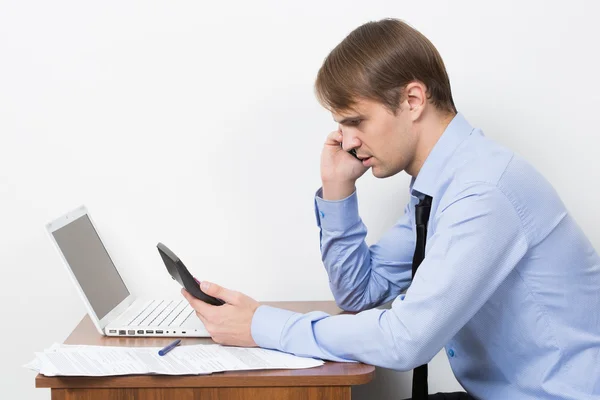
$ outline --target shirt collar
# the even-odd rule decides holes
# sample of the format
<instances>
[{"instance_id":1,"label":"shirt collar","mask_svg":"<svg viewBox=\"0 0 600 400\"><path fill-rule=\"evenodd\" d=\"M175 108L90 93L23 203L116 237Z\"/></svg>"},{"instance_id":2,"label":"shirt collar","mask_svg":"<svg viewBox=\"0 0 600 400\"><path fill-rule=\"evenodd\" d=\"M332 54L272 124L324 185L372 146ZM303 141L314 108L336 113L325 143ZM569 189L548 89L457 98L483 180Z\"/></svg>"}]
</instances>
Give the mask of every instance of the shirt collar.
<instances>
[{"instance_id":1,"label":"shirt collar","mask_svg":"<svg viewBox=\"0 0 600 400\"><path fill-rule=\"evenodd\" d=\"M444 167L460 144L471 134L474 129L461 113L457 113L446 128L440 138L434 146L421 168L416 178L412 178L410 186L411 193L415 195L422 194L433 196L436 190L436 182Z\"/></svg>"}]
</instances>

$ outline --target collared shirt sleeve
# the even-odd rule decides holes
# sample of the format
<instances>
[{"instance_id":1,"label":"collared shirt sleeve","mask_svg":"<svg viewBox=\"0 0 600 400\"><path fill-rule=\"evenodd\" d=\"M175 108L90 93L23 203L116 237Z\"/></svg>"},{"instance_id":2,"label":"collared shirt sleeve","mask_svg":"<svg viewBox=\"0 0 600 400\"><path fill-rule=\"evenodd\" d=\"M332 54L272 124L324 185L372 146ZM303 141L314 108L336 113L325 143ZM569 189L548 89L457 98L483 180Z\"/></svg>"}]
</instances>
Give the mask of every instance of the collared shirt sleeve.
<instances>
[{"instance_id":1,"label":"collared shirt sleeve","mask_svg":"<svg viewBox=\"0 0 600 400\"><path fill-rule=\"evenodd\" d=\"M321 312L302 314L261 305L254 315L251 328L252 336L258 345L298 355L338 361L359 361L398 370L409 370L430 360L482 306L522 258L528 249L527 239L519 216L510 202L496 187L484 184L473 184L458 193L450 203L434 216L435 232L429 239L426 256L404 298L397 297L389 310L372 309L353 315L330 316Z\"/></svg>"},{"instance_id":2,"label":"collared shirt sleeve","mask_svg":"<svg viewBox=\"0 0 600 400\"><path fill-rule=\"evenodd\" d=\"M358 213L358 202L356 192L344 199L336 201L328 201L321 198L322 189L318 190L315 197L315 211L320 232L320 241L322 260L329 277L330 287L338 305L344 310L359 311L377 306L393 299L401 292L407 288L411 278L411 269L415 243L414 233L411 228L411 221L408 204L404 214L396 224L375 244L368 246L365 241L367 230Z\"/></svg>"}]
</instances>

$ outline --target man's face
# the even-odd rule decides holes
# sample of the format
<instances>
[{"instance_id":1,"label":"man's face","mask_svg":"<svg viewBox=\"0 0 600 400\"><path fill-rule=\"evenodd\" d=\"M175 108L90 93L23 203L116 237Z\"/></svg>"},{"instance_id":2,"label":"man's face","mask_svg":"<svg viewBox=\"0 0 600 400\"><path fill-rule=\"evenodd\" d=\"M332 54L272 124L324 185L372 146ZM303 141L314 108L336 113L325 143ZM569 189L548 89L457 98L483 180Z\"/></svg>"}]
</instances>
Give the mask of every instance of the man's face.
<instances>
[{"instance_id":1,"label":"man's face","mask_svg":"<svg viewBox=\"0 0 600 400\"><path fill-rule=\"evenodd\" d=\"M407 168L412 162L415 156L416 144L416 135L413 131L410 116L405 110L407 103L402 104L395 116L385 105L375 101L360 99L351 111L339 112L332 112L334 120L339 123L339 129L342 133L343 139L343 146L346 151L355 149L357 156L361 159L369 158L362 163L371 168L373 175L379 178L389 177Z\"/></svg>"}]
</instances>

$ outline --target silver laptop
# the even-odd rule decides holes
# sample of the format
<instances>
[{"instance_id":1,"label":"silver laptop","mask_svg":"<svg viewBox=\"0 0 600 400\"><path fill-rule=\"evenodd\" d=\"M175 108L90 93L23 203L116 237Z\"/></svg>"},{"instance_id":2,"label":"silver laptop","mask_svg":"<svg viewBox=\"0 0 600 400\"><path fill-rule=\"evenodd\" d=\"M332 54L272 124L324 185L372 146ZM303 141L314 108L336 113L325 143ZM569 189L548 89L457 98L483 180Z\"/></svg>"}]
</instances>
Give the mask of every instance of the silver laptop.
<instances>
[{"instance_id":1,"label":"silver laptop","mask_svg":"<svg viewBox=\"0 0 600 400\"><path fill-rule=\"evenodd\" d=\"M190 305L183 297L170 299L137 299L131 293L122 279L85 206L82 206L45 225L47 230L85 305L89 315L100 334L110 336L210 337L208 333Z\"/></svg>"}]
</instances>

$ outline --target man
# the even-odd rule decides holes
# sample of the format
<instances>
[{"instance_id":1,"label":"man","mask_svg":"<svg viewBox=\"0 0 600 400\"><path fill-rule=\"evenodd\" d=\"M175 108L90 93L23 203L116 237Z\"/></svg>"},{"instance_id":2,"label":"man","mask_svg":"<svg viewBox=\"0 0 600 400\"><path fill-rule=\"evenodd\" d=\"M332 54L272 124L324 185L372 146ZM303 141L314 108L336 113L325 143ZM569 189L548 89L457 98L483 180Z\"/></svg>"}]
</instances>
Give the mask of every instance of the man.
<instances>
[{"instance_id":1,"label":"man","mask_svg":"<svg viewBox=\"0 0 600 400\"><path fill-rule=\"evenodd\" d=\"M546 180L519 156L488 139L455 110L445 66L435 47L420 33L397 19L364 24L349 35L327 56L316 80L317 96L340 126L326 138L321 161L322 186L315 198L317 218L321 231L321 251L334 296L340 307L358 314L331 316L321 312L301 314L265 306L240 293L203 281L201 289L228 302L216 308L184 294L216 342L230 345L259 346L301 355L339 361L355 360L405 372L427 363L444 346L455 376L468 393L436 398L518 399L600 399L600 258ZM373 246L365 245L366 229L359 216L354 182L368 170L381 179L404 171L411 175L410 198L403 217ZM427 229L425 259L418 266L416 247L419 229ZM425 208L429 209L429 220L414 228ZM394 299L390 310L373 308Z\"/></svg>"}]
</instances>

